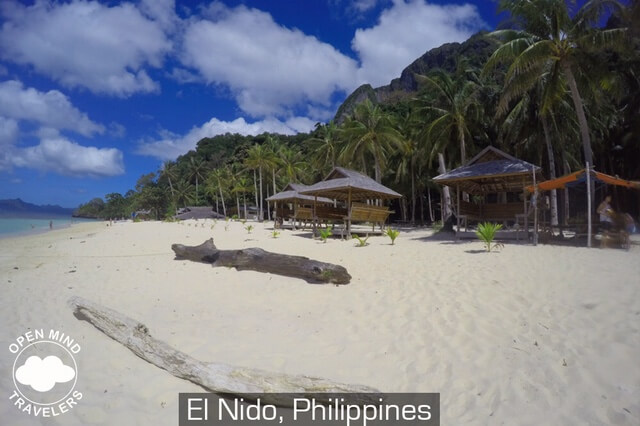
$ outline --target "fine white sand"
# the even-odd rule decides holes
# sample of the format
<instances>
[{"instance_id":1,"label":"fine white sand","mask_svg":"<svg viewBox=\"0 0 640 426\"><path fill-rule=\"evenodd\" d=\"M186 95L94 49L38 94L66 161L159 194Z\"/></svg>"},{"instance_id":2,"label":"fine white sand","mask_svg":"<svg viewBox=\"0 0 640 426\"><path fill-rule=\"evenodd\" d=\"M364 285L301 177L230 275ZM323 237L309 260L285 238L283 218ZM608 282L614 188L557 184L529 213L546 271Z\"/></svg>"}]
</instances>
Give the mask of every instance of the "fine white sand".
<instances>
[{"instance_id":1,"label":"fine white sand","mask_svg":"<svg viewBox=\"0 0 640 426\"><path fill-rule=\"evenodd\" d=\"M428 230L402 232L393 247L387 237L370 237L368 247L356 248L354 241L330 240L325 244L310 238L309 232L283 231L278 239L271 238L271 224L257 224L250 235L241 224L206 221L179 223L92 223L34 236L0 240L0 423L10 425L61 424L177 425L178 392L203 392L202 388L145 362L86 322L75 319L65 301L75 294L101 303L148 325L151 334L202 361L215 361L285 373L317 376L344 382L368 385L389 392L441 392L442 425L640 424L640 245L627 250L508 244L497 253L485 253L480 242L455 243L433 238ZM46 420L21 413L11 402L13 356L7 347L29 328L59 329L79 341L77 388L84 396L70 412ZM196 245L213 236L219 249L258 247L275 252L300 255L345 266L353 278L349 286L311 285L298 279L174 260L171 243Z\"/></svg>"}]
</instances>

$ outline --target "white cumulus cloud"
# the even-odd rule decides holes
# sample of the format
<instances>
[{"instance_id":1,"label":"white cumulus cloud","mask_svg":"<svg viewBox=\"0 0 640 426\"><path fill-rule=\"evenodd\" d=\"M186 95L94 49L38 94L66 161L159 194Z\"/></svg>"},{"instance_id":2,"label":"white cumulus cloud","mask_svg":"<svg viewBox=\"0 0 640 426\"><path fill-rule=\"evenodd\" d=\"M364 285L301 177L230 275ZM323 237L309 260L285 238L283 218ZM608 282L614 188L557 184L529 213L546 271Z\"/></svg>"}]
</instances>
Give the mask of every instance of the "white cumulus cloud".
<instances>
[{"instance_id":1,"label":"white cumulus cloud","mask_svg":"<svg viewBox=\"0 0 640 426\"><path fill-rule=\"evenodd\" d=\"M168 12L173 3L168 1L158 2L144 1L142 5L147 15L130 3L109 6L95 1L75 0L62 3L38 0L33 5L27 6L15 1L3 1L0 10L4 22L0 30L0 57L4 60L33 66L35 70L56 80L67 87L84 87L95 93L102 93L119 96L127 96L137 92L154 92L160 88L149 76L144 67L161 67L165 55L173 48L163 29L173 22Z\"/></svg>"},{"instance_id":2,"label":"white cumulus cloud","mask_svg":"<svg viewBox=\"0 0 640 426\"><path fill-rule=\"evenodd\" d=\"M173 159L188 152L196 147L197 142L203 138L228 133L237 133L243 135L257 135L267 132L291 135L300 132L309 132L317 123L305 117L294 117L284 121L272 118L249 123L243 117L230 121L223 121L213 118L199 127L194 127L186 135L179 135L164 131L160 139L142 142L138 148L137 152L142 155L152 156L162 160Z\"/></svg>"},{"instance_id":3,"label":"white cumulus cloud","mask_svg":"<svg viewBox=\"0 0 640 426\"><path fill-rule=\"evenodd\" d=\"M96 177L120 175L124 173L123 153L119 150L114 148L85 147L63 137L42 139L38 145L24 148L16 149L11 156L12 164L17 167L24 167L53 172L63 175L74 176L89 176Z\"/></svg>"},{"instance_id":4,"label":"white cumulus cloud","mask_svg":"<svg viewBox=\"0 0 640 426\"><path fill-rule=\"evenodd\" d=\"M43 359L37 356L30 356L23 365L18 368L15 373L15 377L18 382L39 392L46 392L52 389L58 383L65 383L71 381L75 376L75 371L72 367L64 365L62 361L56 356L48 356Z\"/></svg>"},{"instance_id":5,"label":"white cumulus cloud","mask_svg":"<svg viewBox=\"0 0 640 426\"><path fill-rule=\"evenodd\" d=\"M184 36L182 60L184 64L197 70L208 83L224 85L230 88L238 104L243 111L255 117L286 115L293 107L308 103L326 106L330 106L332 94L340 90L348 91L354 88L357 62L341 53L332 46L298 30L284 27L275 22L270 14L243 6L232 9L215 3L208 11L208 19L195 19L189 23Z\"/></svg>"},{"instance_id":6,"label":"white cumulus cloud","mask_svg":"<svg viewBox=\"0 0 640 426\"><path fill-rule=\"evenodd\" d=\"M422 0L394 0L393 5L382 12L376 25L370 28L358 29L352 41L352 47L360 59L361 65L358 73L359 81L371 83L374 87L390 83L393 78L398 78L404 68L427 51L448 42L462 42L487 25L482 20L476 7L470 4L454 5L444 5L432 4Z\"/></svg>"},{"instance_id":7,"label":"white cumulus cloud","mask_svg":"<svg viewBox=\"0 0 640 426\"><path fill-rule=\"evenodd\" d=\"M42 92L32 88L25 88L20 81L10 80L8 81L0 82L0 115L14 119L32 121L44 126L57 129L65 129L74 131L85 136L90 136L96 133L101 133L105 130L103 126L90 120L87 115L75 108L66 96L58 90L51 90L47 92Z\"/></svg>"}]
</instances>

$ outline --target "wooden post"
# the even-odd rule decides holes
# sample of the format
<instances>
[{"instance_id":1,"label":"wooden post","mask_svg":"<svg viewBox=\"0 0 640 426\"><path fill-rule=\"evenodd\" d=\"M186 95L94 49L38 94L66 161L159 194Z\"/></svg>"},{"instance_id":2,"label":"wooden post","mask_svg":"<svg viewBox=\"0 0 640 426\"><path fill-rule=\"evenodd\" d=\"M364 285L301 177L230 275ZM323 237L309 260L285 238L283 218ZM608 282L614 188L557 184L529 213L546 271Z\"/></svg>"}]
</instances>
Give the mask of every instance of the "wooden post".
<instances>
[{"instance_id":1,"label":"wooden post","mask_svg":"<svg viewBox=\"0 0 640 426\"><path fill-rule=\"evenodd\" d=\"M592 242L591 240L592 236L592 224L591 207L592 203L591 196L591 184L590 169L590 165L588 161L586 164L586 173L587 195L587 217L588 223L587 221L588 226L587 233L588 233L587 238L587 245L590 249Z\"/></svg>"},{"instance_id":2,"label":"wooden post","mask_svg":"<svg viewBox=\"0 0 640 426\"><path fill-rule=\"evenodd\" d=\"M297 212L297 208L298 204L294 199L293 206L293 211L294 209L293 216L293 224L292 226L294 231L296 230Z\"/></svg>"},{"instance_id":3,"label":"wooden post","mask_svg":"<svg viewBox=\"0 0 640 426\"><path fill-rule=\"evenodd\" d=\"M317 223L316 210L317 194L314 194L314 200L312 212L313 229L313 233L314 239L317 235Z\"/></svg>"}]
</instances>

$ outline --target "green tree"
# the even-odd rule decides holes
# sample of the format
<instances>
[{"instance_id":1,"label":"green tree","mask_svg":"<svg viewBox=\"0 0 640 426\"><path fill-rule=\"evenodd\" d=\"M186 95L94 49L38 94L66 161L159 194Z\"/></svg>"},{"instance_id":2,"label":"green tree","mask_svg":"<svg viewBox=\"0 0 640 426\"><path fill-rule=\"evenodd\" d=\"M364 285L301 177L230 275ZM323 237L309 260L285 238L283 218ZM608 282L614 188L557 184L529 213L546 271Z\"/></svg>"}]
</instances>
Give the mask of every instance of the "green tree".
<instances>
[{"instance_id":1,"label":"green tree","mask_svg":"<svg viewBox=\"0 0 640 426\"><path fill-rule=\"evenodd\" d=\"M470 79L465 75L460 75L455 79L445 72L437 69L429 76L419 76L419 80L425 84L426 94L417 99L417 108L424 118L434 118L425 128L424 137L431 148L430 160L434 159L436 154L445 150L450 143L454 142L458 144L458 151L461 164L465 164L466 160L467 143L471 138L470 126L472 121L477 119L480 115L481 107L477 99L477 95L479 88L477 81Z\"/></svg>"},{"instance_id":2,"label":"green tree","mask_svg":"<svg viewBox=\"0 0 640 426\"><path fill-rule=\"evenodd\" d=\"M515 29L494 31L492 35L502 40L503 44L493 53L486 66L491 67L502 61L511 62L505 78L505 86L510 89L503 94L499 108L506 109L509 103L531 89L536 84L543 74L549 73L546 90L550 92L543 98L549 102L562 88L561 78L566 79L579 123L585 161L593 166L592 146L583 97L578 87L576 72L584 72L580 68L580 56L614 47L624 38L625 28L618 28L602 30L594 25L606 7L620 8L618 1L606 0L590 0L572 17L566 0L501 0L499 10L509 12ZM543 103L543 110L548 107Z\"/></svg>"},{"instance_id":3,"label":"green tree","mask_svg":"<svg viewBox=\"0 0 640 426\"><path fill-rule=\"evenodd\" d=\"M308 144L312 157L312 162L314 167L320 170L327 171L337 166L337 162L340 150L340 134L341 130L332 119L328 124L322 124L318 123L312 136L304 142Z\"/></svg>"},{"instance_id":4,"label":"green tree","mask_svg":"<svg viewBox=\"0 0 640 426\"><path fill-rule=\"evenodd\" d=\"M363 160L368 153L373 158L375 179L380 184L383 172L386 166L387 155L392 146L401 145L402 137L394 127L389 114L383 112L381 108L367 99L356 107L352 119L345 121L342 131L347 143L340 155L343 160L354 158Z\"/></svg>"},{"instance_id":5,"label":"green tree","mask_svg":"<svg viewBox=\"0 0 640 426\"><path fill-rule=\"evenodd\" d=\"M263 198L263 170L268 170L272 160L272 155L267 148L259 144L255 144L248 150L246 159L245 160L245 165L250 169L258 171L259 181L259 194L256 190L256 201L259 211L258 216L260 221L264 221Z\"/></svg>"},{"instance_id":6,"label":"green tree","mask_svg":"<svg viewBox=\"0 0 640 426\"><path fill-rule=\"evenodd\" d=\"M188 173L190 178L195 178L195 204L198 205L199 203L198 193L199 179L205 179L206 168L206 164L202 159L194 157L190 157L190 162L188 168Z\"/></svg>"}]
</instances>

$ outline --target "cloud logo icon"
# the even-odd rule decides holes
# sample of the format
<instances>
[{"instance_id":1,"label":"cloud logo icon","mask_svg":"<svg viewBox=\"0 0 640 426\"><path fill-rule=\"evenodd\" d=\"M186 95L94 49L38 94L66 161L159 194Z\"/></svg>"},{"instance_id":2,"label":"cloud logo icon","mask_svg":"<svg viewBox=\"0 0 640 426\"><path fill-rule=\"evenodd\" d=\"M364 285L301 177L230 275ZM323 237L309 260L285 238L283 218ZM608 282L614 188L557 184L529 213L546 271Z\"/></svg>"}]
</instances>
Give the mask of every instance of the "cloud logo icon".
<instances>
[{"instance_id":1,"label":"cloud logo icon","mask_svg":"<svg viewBox=\"0 0 640 426\"><path fill-rule=\"evenodd\" d=\"M48 356L43 359L37 356L30 356L23 365L18 368L15 373L15 377L18 382L24 385L29 386L36 391L41 392L46 392L52 389L58 383L67 383L75 377L75 370L71 367L64 365L62 361L56 356Z\"/></svg>"}]
</instances>

